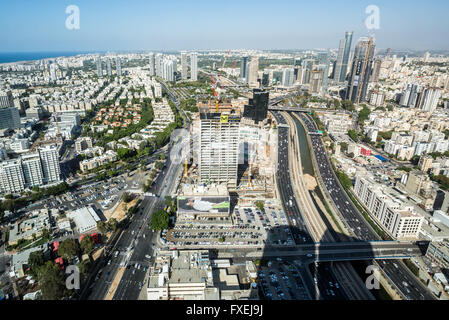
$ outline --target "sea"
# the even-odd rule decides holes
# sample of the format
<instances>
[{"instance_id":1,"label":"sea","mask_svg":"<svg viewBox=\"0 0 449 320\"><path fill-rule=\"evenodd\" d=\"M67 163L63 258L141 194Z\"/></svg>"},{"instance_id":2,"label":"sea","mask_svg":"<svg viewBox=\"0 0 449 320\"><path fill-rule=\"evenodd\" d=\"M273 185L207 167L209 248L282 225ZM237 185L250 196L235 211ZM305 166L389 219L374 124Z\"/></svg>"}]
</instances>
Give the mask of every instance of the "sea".
<instances>
[{"instance_id":1,"label":"sea","mask_svg":"<svg viewBox=\"0 0 449 320\"><path fill-rule=\"evenodd\" d=\"M0 63L7 63L23 61L30 61L39 60L47 58L66 57L75 56L81 54L87 54L92 52L70 51L63 51L59 52L55 51L47 52L39 51L41 52L0 52Z\"/></svg>"}]
</instances>

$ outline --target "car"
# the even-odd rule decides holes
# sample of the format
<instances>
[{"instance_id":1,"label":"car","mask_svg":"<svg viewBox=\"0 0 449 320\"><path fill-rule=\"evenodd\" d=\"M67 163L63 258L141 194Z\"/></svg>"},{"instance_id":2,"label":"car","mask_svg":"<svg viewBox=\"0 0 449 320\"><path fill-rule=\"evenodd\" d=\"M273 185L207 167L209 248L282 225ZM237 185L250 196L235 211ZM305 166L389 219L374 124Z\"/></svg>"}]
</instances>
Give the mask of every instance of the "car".
<instances>
[{"instance_id":1,"label":"car","mask_svg":"<svg viewBox=\"0 0 449 320\"><path fill-rule=\"evenodd\" d=\"M310 254L310 253L305 256L309 257L313 257L313 254Z\"/></svg>"}]
</instances>

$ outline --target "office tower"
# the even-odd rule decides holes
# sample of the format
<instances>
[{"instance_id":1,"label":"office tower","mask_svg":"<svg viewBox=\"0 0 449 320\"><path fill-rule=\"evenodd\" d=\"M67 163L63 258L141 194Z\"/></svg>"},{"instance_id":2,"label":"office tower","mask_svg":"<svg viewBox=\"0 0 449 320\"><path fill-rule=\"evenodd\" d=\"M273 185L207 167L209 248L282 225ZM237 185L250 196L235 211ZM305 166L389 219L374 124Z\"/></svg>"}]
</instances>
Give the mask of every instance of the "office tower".
<instances>
[{"instance_id":1,"label":"office tower","mask_svg":"<svg viewBox=\"0 0 449 320\"><path fill-rule=\"evenodd\" d=\"M238 157L239 145L239 137L240 117L233 115L229 115L221 113L200 113L200 129L199 160L199 177L200 183L226 183L232 187L236 187L237 183Z\"/></svg>"},{"instance_id":2,"label":"office tower","mask_svg":"<svg viewBox=\"0 0 449 320\"><path fill-rule=\"evenodd\" d=\"M253 98L250 98L248 104L244 106L244 110L243 117L248 118L254 120L256 124L261 121L265 120L267 118L268 108L269 96L269 92L264 90L258 89L253 89Z\"/></svg>"},{"instance_id":3,"label":"office tower","mask_svg":"<svg viewBox=\"0 0 449 320\"><path fill-rule=\"evenodd\" d=\"M419 98L419 109L420 109L427 112L434 112L438 105L438 103L442 93L441 89L437 88L425 88L422 92Z\"/></svg>"},{"instance_id":4,"label":"office tower","mask_svg":"<svg viewBox=\"0 0 449 320\"><path fill-rule=\"evenodd\" d=\"M423 60L424 62L428 62L430 57L430 52L426 52L423 57Z\"/></svg>"},{"instance_id":5,"label":"office tower","mask_svg":"<svg viewBox=\"0 0 449 320\"><path fill-rule=\"evenodd\" d=\"M155 74L155 57L154 53L150 53L149 56L149 68L150 76L155 76L156 72Z\"/></svg>"},{"instance_id":6,"label":"office tower","mask_svg":"<svg viewBox=\"0 0 449 320\"><path fill-rule=\"evenodd\" d=\"M315 62L313 59L306 59L302 61L302 78L300 83L303 84L309 84L310 80L310 74L313 69Z\"/></svg>"},{"instance_id":7,"label":"office tower","mask_svg":"<svg viewBox=\"0 0 449 320\"><path fill-rule=\"evenodd\" d=\"M340 82L344 82L346 78L348 67L348 62L349 62L351 46L352 42L353 32L345 32L345 38L340 40L339 48L336 65L336 69L334 73L334 80Z\"/></svg>"},{"instance_id":8,"label":"office tower","mask_svg":"<svg viewBox=\"0 0 449 320\"><path fill-rule=\"evenodd\" d=\"M22 192L25 188L25 180L23 174L21 163L20 159L14 159L10 160L6 160L0 163L0 193L6 194Z\"/></svg>"},{"instance_id":9,"label":"office tower","mask_svg":"<svg viewBox=\"0 0 449 320\"><path fill-rule=\"evenodd\" d=\"M19 110L17 108L13 107L7 107L5 108L0 108L0 130L3 129L17 129L21 126Z\"/></svg>"},{"instance_id":10,"label":"office tower","mask_svg":"<svg viewBox=\"0 0 449 320\"><path fill-rule=\"evenodd\" d=\"M302 65L301 61L302 63L302 59L300 58L294 58L294 66L300 66Z\"/></svg>"},{"instance_id":11,"label":"office tower","mask_svg":"<svg viewBox=\"0 0 449 320\"><path fill-rule=\"evenodd\" d=\"M103 74L102 69L102 63L100 55L99 57L98 55L96 61L97 75L98 77L102 77Z\"/></svg>"},{"instance_id":12,"label":"office tower","mask_svg":"<svg viewBox=\"0 0 449 320\"><path fill-rule=\"evenodd\" d=\"M240 81L246 83L247 81L247 71L248 61L248 57L244 56L246 57L242 57L240 71Z\"/></svg>"},{"instance_id":13,"label":"office tower","mask_svg":"<svg viewBox=\"0 0 449 320\"><path fill-rule=\"evenodd\" d=\"M320 93L322 88L322 84L324 72L323 70L312 70L311 73L310 80L309 93L316 93L314 94Z\"/></svg>"},{"instance_id":14,"label":"office tower","mask_svg":"<svg viewBox=\"0 0 449 320\"><path fill-rule=\"evenodd\" d=\"M162 77L162 71L163 55L159 53L155 55L155 75L159 77Z\"/></svg>"},{"instance_id":15,"label":"office tower","mask_svg":"<svg viewBox=\"0 0 449 320\"><path fill-rule=\"evenodd\" d=\"M26 187L31 188L35 186L39 186L43 185L43 174L40 156L38 152L26 154L21 157L22 161L22 165L24 178Z\"/></svg>"},{"instance_id":16,"label":"office tower","mask_svg":"<svg viewBox=\"0 0 449 320\"><path fill-rule=\"evenodd\" d=\"M60 181L60 170L59 157L58 150L56 145L39 147L38 149L41 161L43 172L43 178L45 183L51 183Z\"/></svg>"},{"instance_id":17,"label":"office tower","mask_svg":"<svg viewBox=\"0 0 449 320\"><path fill-rule=\"evenodd\" d=\"M14 107L14 102L12 94L10 90L6 90L8 91L0 91L0 108L5 108Z\"/></svg>"},{"instance_id":18,"label":"office tower","mask_svg":"<svg viewBox=\"0 0 449 320\"><path fill-rule=\"evenodd\" d=\"M258 78L259 62L258 57L254 56L253 56L250 62L249 69L249 78L248 80L249 86L253 87L257 87L258 85L258 81L257 83Z\"/></svg>"},{"instance_id":19,"label":"office tower","mask_svg":"<svg viewBox=\"0 0 449 320\"><path fill-rule=\"evenodd\" d=\"M387 51L386 55L388 59L389 57L390 59L391 53L391 48L388 48Z\"/></svg>"},{"instance_id":20,"label":"office tower","mask_svg":"<svg viewBox=\"0 0 449 320\"><path fill-rule=\"evenodd\" d=\"M265 86L269 86L269 74L268 72L264 72L262 78L262 85Z\"/></svg>"},{"instance_id":21,"label":"office tower","mask_svg":"<svg viewBox=\"0 0 449 320\"><path fill-rule=\"evenodd\" d=\"M371 82L378 82L379 79L382 62L383 61L379 58L377 58L374 62L373 69L373 73L371 78Z\"/></svg>"},{"instance_id":22,"label":"office tower","mask_svg":"<svg viewBox=\"0 0 449 320\"><path fill-rule=\"evenodd\" d=\"M197 54L196 52L192 52L190 56L191 68L191 80L193 81L197 81L198 79L198 69L197 71L198 65L198 61Z\"/></svg>"},{"instance_id":23,"label":"office tower","mask_svg":"<svg viewBox=\"0 0 449 320\"><path fill-rule=\"evenodd\" d=\"M294 69L292 68L286 68L283 70L282 81L282 86L286 87L290 87L293 86L294 82Z\"/></svg>"},{"instance_id":24,"label":"office tower","mask_svg":"<svg viewBox=\"0 0 449 320\"><path fill-rule=\"evenodd\" d=\"M187 53L184 51L182 51L181 54L181 74L182 80L187 80L188 78L188 70L187 57Z\"/></svg>"},{"instance_id":25,"label":"office tower","mask_svg":"<svg viewBox=\"0 0 449 320\"><path fill-rule=\"evenodd\" d=\"M273 73L272 80L273 84L277 84L281 83L282 85L283 71L273 71Z\"/></svg>"},{"instance_id":26,"label":"office tower","mask_svg":"<svg viewBox=\"0 0 449 320\"><path fill-rule=\"evenodd\" d=\"M122 74L121 64L121 60L119 56L117 56L116 59L116 70L117 76L121 76Z\"/></svg>"},{"instance_id":27,"label":"office tower","mask_svg":"<svg viewBox=\"0 0 449 320\"><path fill-rule=\"evenodd\" d=\"M368 84L372 73L372 67L373 63L375 46L373 38L361 37L355 48L351 72L349 77L348 86L345 99L350 100L354 103L359 103L365 100L366 97Z\"/></svg>"},{"instance_id":28,"label":"office tower","mask_svg":"<svg viewBox=\"0 0 449 320\"><path fill-rule=\"evenodd\" d=\"M322 95L324 95L327 93L328 85L329 74L330 62L330 56L329 52L322 52L320 58L322 62L318 69L322 71L322 76L320 92L318 92Z\"/></svg>"},{"instance_id":29,"label":"office tower","mask_svg":"<svg viewBox=\"0 0 449 320\"><path fill-rule=\"evenodd\" d=\"M111 61L109 57L107 57L106 60L107 75L110 76L112 76L112 72Z\"/></svg>"}]
</instances>

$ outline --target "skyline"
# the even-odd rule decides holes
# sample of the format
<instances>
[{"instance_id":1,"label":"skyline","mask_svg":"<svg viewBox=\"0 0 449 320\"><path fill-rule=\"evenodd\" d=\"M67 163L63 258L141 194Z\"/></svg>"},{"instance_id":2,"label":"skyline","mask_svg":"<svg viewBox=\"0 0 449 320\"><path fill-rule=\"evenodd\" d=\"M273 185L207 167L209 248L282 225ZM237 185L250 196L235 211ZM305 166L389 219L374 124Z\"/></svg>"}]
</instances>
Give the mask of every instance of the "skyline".
<instances>
[{"instance_id":1,"label":"skyline","mask_svg":"<svg viewBox=\"0 0 449 320\"><path fill-rule=\"evenodd\" d=\"M354 31L354 41L363 36L375 35L376 48L402 50L449 50L449 44L440 42L449 30L449 23L443 14L449 9L449 3L439 0L430 0L424 8L418 1L375 2L361 1L357 5L347 0L336 3L324 0L317 1L312 4L301 1L279 0L274 7L269 1L246 1L240 4L233 0L225 4L207 2L202 0L186 3L176 0L158 3L133 0L132 7L122 0L89 2L85 1L48 1L36 3L24 0L2 5L3 9L0 15L0 37L2 41L2 52L83 51L191 50L230 49L285 49L338 48L338 43L346 31ZM367 16L364 9L371 4L378 5L380 12L380 29L369 33L364 23ZM69 30L64 26L68 15L65 11L68 5L77 5L80 10L80 30Z\"/></svg>"}]
</instances>

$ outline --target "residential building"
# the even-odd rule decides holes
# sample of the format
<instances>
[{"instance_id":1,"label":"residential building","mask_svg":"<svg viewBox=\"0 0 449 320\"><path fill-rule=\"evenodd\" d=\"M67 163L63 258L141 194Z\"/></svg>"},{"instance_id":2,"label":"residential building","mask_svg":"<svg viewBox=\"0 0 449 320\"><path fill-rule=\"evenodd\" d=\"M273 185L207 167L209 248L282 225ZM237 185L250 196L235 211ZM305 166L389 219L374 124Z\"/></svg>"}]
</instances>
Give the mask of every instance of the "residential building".
<instances>
[{"instance_id":1,"label":"residential building","mask_svg":"<svg viewBox=\"0 0 449 320\"><path fill-rule=\"evenodd\" d=\"M187 56L187 52L183 51L181 53L181 74L182 80L187 80L188 78L188 71Z\"/></svg>"},{"instance_id":2,"label":"residential building","mask_svg":"<svg viewBox=\"0 0 449 320\"><path fill-rule=\"evenodd\" d=\"M190 73L191 71L191 80L193 81L197 81L198 79L198 56L196 52L192 52L190 55L190 60L191 68Z\"/></svg>"},{"instance_id":3,"label":"residential building","mask_svg":"<svg viewBox=\"0 0 449 320\"><path fill-rule=\"evenodd\" d=\"M407 238L417 238L421 229L424 217L417 213L412 206L406 204L397 196L382 186L378 184L371 178L357 174L354 188L354 192L362 203L368 210L370 214L390 235L396 239Z\"/></svg>"},{"instance_id":4,"label":"residential building","mask_svg":"<svg viewBox=\"0 0 449 320\"><path fill-rule=\"evenodd\" d=\"M59 157L58 149L56 145L47 145L38 148L41 160L43 172L44 183L53 183L61 181L60 176L61 172L60 168Z\"/></svg>"}]
</instances>

